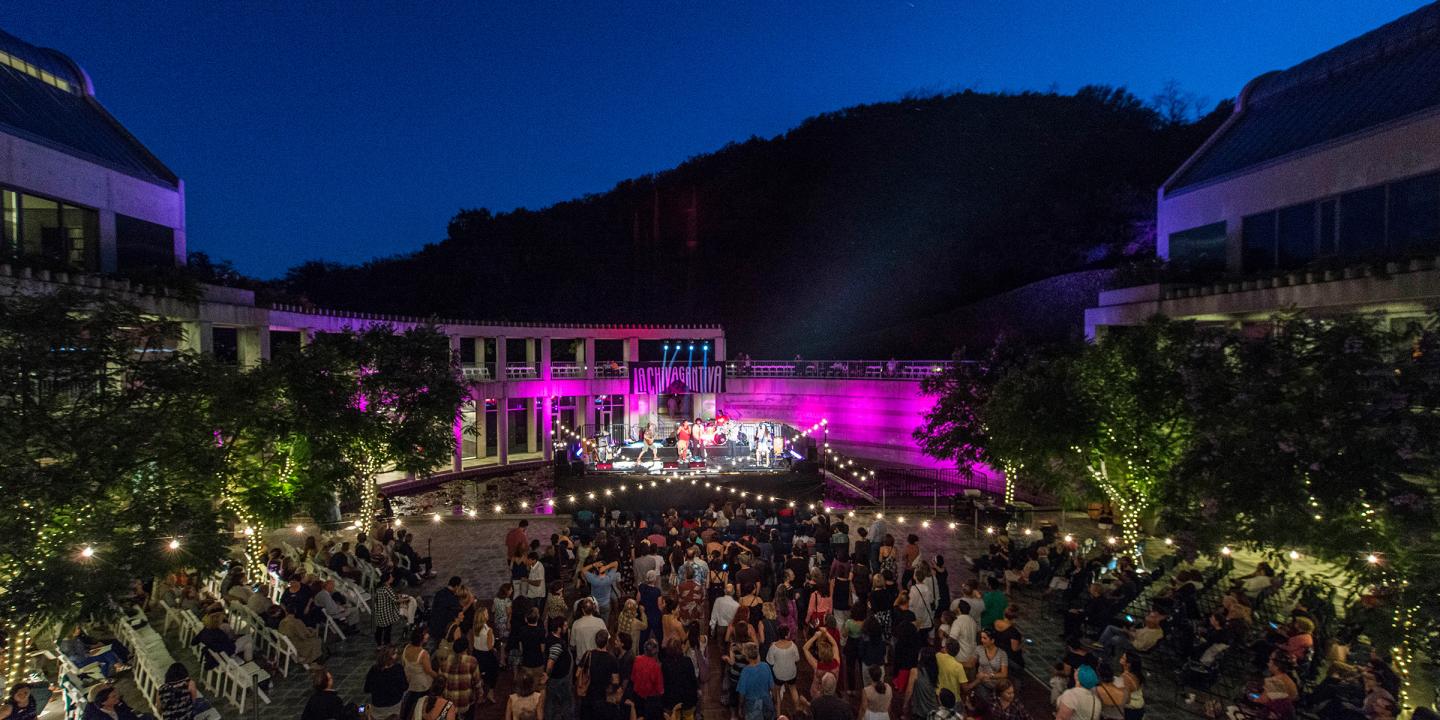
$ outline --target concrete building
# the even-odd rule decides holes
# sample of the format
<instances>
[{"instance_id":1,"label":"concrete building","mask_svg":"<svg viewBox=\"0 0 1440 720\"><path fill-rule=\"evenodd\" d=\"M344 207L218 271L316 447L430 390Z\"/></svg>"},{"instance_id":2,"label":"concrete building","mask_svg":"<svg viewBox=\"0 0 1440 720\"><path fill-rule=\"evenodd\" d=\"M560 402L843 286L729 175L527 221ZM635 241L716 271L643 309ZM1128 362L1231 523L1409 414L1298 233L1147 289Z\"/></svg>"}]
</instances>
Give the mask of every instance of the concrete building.
<instances>
[{"instance_id":1,"label":"concrete building","mask_svg":"<svg viewBox=\"0 0 1440 720\"><path fill-rule=\"evenodd\" d=\"M26 263L61 270L113 272L137 267L184 264L186 242L184 183L102 107L88 75L72 59L57 51L34 46L0 30L0 208L0 258L24 258Z\"/></svg>"},{"instance_id":2,"label":"concrete building","mask_svg":"<svg viewBox=\"0 0 1440 720\"><path fill-rule=\"evenodd\" d=\"M1399 320L1421 314L1440 300L1440 80L1440 6L1432 4L1286 70L1260 75L1241 90L1231 117L1160 187L1157 210L1157 246L1174 280L1101 293L1098 306L1086 311L1086 334L1093 337L1107 326L1136 324L1153 315L1221 322L1262 322L1278 311L1292 309L1315 314L1351 311L1381 311Z\"/></svg>"}]
</instances>

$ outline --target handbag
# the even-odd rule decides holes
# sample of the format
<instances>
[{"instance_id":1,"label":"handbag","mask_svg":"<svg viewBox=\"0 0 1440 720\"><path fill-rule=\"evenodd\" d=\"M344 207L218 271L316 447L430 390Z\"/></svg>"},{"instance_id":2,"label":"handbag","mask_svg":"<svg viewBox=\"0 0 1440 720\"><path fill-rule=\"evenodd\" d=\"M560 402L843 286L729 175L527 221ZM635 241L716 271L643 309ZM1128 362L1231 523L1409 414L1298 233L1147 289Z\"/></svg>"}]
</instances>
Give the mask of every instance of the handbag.
<instances>
[{"instance_id":1,"label":"handbag","mask_svg":"<svg viewBox=\"0 0 1440 720\"><path fill-rule=\"evenodd\" d=\"M583 697L588 694L590 682L590 666L591 654L588 652L582 657L575 685L576 696Z\"/></svg>"}]
</instances>

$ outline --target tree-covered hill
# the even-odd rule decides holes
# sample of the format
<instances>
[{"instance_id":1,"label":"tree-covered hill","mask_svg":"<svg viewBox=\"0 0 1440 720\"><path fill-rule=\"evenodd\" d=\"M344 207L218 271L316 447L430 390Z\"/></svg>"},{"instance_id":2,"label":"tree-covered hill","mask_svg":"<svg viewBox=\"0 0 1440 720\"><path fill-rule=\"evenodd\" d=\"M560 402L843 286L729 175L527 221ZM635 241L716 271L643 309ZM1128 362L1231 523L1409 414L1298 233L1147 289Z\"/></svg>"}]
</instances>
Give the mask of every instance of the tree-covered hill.
<instances>
[{"instance_id":1,"label":"tree-covered hill","mask_svg":"<svg viewBox=\"0 0 1440 720\"><path fill-rule=\"evenodd\" d=\"M372 311L487 319L599 322L720 322L727 328L730 352L747 351L753 356L845 354L847 337L875 331L1069 270L1113 262L1122 255L1149 252L1156 186L1212 131L1222 111L1194 123L1164 116L1123 90L1092 86L1074 94L965 92L852 107L812 118L781 136L735 143L660 173L621 182L611 190L535 210L459 212L450 222L448 238L416 252L349 267L313 261L290 270L284 289L319 305Z\"/></svg>"}]
</instances>

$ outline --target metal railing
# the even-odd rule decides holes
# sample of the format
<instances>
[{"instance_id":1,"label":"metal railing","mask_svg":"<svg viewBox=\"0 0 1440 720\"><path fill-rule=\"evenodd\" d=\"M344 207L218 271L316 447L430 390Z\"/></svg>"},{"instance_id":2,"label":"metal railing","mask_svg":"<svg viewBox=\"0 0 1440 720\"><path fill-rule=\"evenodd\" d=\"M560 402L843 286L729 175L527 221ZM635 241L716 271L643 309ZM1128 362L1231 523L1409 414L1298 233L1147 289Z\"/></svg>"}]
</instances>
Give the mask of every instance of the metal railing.
<instances>
[{"instance_id":1,"label":"metal railing","mask_svg":"<svg viewBox=\"0 0 1440 720\"><path fill-rule=\"evenodd\" d=\"M814 377L821 378L917 380L942 373L952 365L951 360L798 360L786 361L760 360L726 361L727 377L735 378L758 377Z\"/></svg>"}]
</instances>

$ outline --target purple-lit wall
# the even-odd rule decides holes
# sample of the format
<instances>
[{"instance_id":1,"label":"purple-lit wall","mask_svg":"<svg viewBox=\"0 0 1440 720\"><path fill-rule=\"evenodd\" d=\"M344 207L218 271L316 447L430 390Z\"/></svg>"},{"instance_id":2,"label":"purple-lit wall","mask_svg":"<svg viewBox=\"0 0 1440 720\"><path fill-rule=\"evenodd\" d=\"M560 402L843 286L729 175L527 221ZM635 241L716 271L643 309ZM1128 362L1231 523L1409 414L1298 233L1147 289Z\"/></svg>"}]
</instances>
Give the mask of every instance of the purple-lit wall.
<instances>
[{"instance_id":1,"label":"purple-lit wall","mask_svg":"<svg viewBox=\"0 0 1440 720\"><path fill-rule=\"evenodd\" d=\"M823 418L829 419L829 441L840 452L886 465L928 468L952 468L953 464L941 463L923 454L912 436L912 431L922 423L922 414L934 405L934 399L920 395L918 381L891 380L800 378L731 378L720 403L723 409L747 422L766 419L806 428Z\"/></svg>"}]
</instances>

